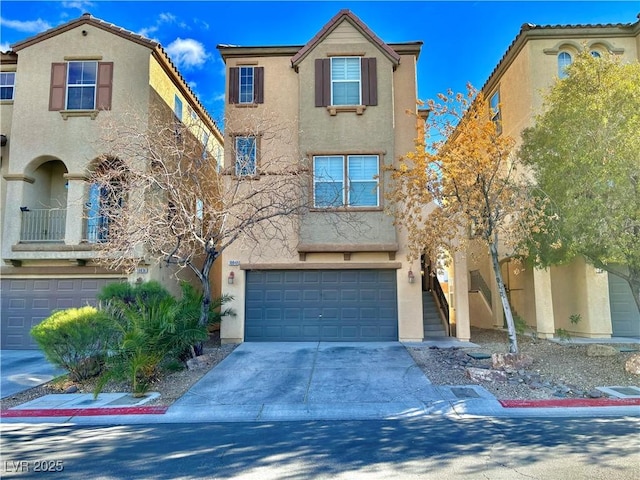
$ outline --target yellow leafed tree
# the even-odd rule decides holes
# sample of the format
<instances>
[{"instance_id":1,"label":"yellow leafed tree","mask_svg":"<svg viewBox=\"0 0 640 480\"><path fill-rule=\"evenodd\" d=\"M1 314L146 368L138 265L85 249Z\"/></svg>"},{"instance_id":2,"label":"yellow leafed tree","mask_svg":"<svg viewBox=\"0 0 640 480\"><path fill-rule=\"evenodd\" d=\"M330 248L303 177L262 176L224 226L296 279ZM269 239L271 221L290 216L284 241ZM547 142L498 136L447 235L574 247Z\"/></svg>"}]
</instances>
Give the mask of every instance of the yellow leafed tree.
<instances>
[{"instance_id":1,"label":"yellow leafed tree","mask_svg":"<svg viewBox=\"0 0 640 480\"><path fill-rule=\"evenodd\" d=\"M492 109L482 94L469 85L465 94L449 92L427 103L429 116L425 122L418 117L418 134L414 151L406 155L391 171L392 184L387 194L396 223L406 229L413 259L424 253L433 259L467 249L471 240L485 245L490 256L508 328L510 353L518 353L516 331L499 264L499 255L519 255L516 245L522 245L522 236L535 229L544 210L531 194L532 190L512 153L515 140L503 134L498 108Z\"/></svg>"}]
</instances>

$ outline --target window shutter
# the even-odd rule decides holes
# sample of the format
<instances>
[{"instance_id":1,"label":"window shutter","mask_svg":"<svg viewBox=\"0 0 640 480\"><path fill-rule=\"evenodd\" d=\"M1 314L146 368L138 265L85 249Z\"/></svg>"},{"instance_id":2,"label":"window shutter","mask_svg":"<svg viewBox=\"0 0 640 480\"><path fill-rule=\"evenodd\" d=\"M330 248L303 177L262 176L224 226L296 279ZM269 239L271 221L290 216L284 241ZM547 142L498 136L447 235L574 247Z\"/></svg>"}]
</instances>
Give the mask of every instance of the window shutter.
<instances>
[{"instance_id":1,"label":"window shutter","mask_svg":"<svg viewBox=\"0 0 640 480\"><path fill-rule=\"evenodd\" d=\"M328 106L331 102L331 81L330 74L331 76L330 58L324 59L315 59L315 104L317 107Z\"/></svg>"},{"instance_id":2,"label":"window shutter","mask_svg":"<svg viewBox=\"0 0 640 480\"><path fill-rule=\"evenodd\" d=\"M239 103L239 67L233 67L229 69L229 83L228 87L229 91L229 103L234 104Z\"/></svg>"},{"instance_id":3,"label":"window shutter","mask_svg":"<svg viewBox=\"0 0 640 480\"><path fill-rule=\"evenodd\" d=\"M364 105L374 106L377 105L377 62L376 58L361 58L362 84L362 100Z\"/></svg>"},{"instance_id":4,"label":"window shutter","mask_svg":"<svg viewBox=\"0 0 640 480\"><path fill-rule=\"evenodd\" d=\"M49 111L59 111L65 109L66 77L67 67L67 63L52 63L51 70L50 96L49 107Z\"/></svg>"},{"instance_id":5,"label":"window shutter","mask_svg":"<svg viewBox=\"0 0 640 480\"><path fill-rule=\"evenodd\" d=\"M264 67L254 67L254 103L260 104L264 103Z\"/></svg>"},{"instance_id":6,"label":"window shutter","mask_svg":"<svg viewBox=\"0 0 640 480\"><path fill-rule=\"evenodd\" d=\"M112 94L113 64L113 62L99 62L98 65L96 106L98 110L111 110Z\"/></svg>"}]
</instances>

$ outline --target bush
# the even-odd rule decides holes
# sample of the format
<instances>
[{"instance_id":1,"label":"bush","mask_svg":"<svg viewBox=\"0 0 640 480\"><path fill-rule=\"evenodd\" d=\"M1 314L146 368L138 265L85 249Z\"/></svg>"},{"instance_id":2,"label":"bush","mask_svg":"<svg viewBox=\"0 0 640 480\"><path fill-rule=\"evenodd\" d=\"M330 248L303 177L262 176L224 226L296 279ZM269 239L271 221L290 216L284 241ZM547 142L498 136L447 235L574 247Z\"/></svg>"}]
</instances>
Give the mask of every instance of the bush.
<instances>
[{"instance_id":1,"label":"bush","mask_svg":"<svg viewBox=\"0 0 640 480\"><path fill-rule=\"evenodd\" d=\"M133 305L138 302L145 304L149 304L159 302L167 298L172 298L168 290L156 281L151 281L133 285L127 282L117 283L112 283L105 286L97 296L98 300L105 304L116 302L121 302L127 305Z\"/></svg>"},{"instance_id":2,"label":"bush","mask_svg":"<svg viewBox=\"0 0 640 480\"><path fill-rule=\"evenodd\" d=\"M163 298L160 294L147 303L139 298L132 304L111 302L107 308L109 312L116 341L111 349L112 353L108 359L106 371L93 392L96 396L111 378L129 381L133 395L141 396L145 394L153 381L166 367L175 369L176 360L184 360L190 352L191 346L208 338L207 328L198 324L198 317L193 315L197 312L189 303L179 302L170 296Z\"/></svg>"},{"instance_id":3,"label":"bush","mask_svg":"<svg viewBox=\"0 0 640 480\"><path fill-rule=\"evenodd\" d=\"M107 315L93 307L88 306L80 308L75 308L54 312L51 316L32 328L30 333L51 363L67 370L72 380L79 381L99 374L108 347L110 335L110 321Z\"/></svg>"}]
</instances>

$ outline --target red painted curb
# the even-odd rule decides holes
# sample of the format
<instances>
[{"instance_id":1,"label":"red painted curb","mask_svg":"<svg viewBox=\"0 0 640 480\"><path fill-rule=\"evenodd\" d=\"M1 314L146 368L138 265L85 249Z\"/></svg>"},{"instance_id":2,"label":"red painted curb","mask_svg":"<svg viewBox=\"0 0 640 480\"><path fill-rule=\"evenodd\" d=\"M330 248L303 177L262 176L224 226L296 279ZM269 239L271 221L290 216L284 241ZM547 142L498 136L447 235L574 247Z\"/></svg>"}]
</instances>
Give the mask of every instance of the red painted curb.
<instances>
[{"instance_id":1,"label":"red painted curb","mask_svg":"<svg viewBox=\"0 0 640 480\"><path fill-rule=\"evenodd\" d=\"M628 398L624 399L602 398L598 399L578 398L566 398L562 399L528 400L499 400L500 404L505 408L563 408L586 407L600 407L623 406L640 406L640 398Z\"/></svg>"},{"instance_id":2,"label":"red painted curb","mask_svg":"<svg viewBox=\"0 0 640 480\"><path fill-rule=\"evenodd\" d=\"M166 414L168 407L164 406L141 406L139 407L89 408L75 409L26 409L4 410L0 411L0 418L40 417L63 417L86 416L126 415Z\"/></svg>"}]
</instances>

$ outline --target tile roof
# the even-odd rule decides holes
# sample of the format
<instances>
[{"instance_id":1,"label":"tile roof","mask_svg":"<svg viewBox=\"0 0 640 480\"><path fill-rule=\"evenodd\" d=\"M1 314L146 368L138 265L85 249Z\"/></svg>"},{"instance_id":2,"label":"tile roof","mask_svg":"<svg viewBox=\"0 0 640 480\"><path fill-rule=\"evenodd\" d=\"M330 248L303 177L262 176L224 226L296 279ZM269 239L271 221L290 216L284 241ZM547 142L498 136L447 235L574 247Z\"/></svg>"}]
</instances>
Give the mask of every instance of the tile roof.
<instances>
[{"instance_id":1,"label":"tile roof","mask_svg":"<svg viewBox=\"0 0 640 480\"><path fill-rule=\"evenodd\" d=\"M364 35L368 37L395 65L399 64L400 60L400 56L388 45L384 42L365 24L354 14L349 9L343 9L338 12L317 34L292 57L291 61L293 66L298 65L307 54L330 33L343 21L348 21Z\"/></svg>"}]
</instances>

